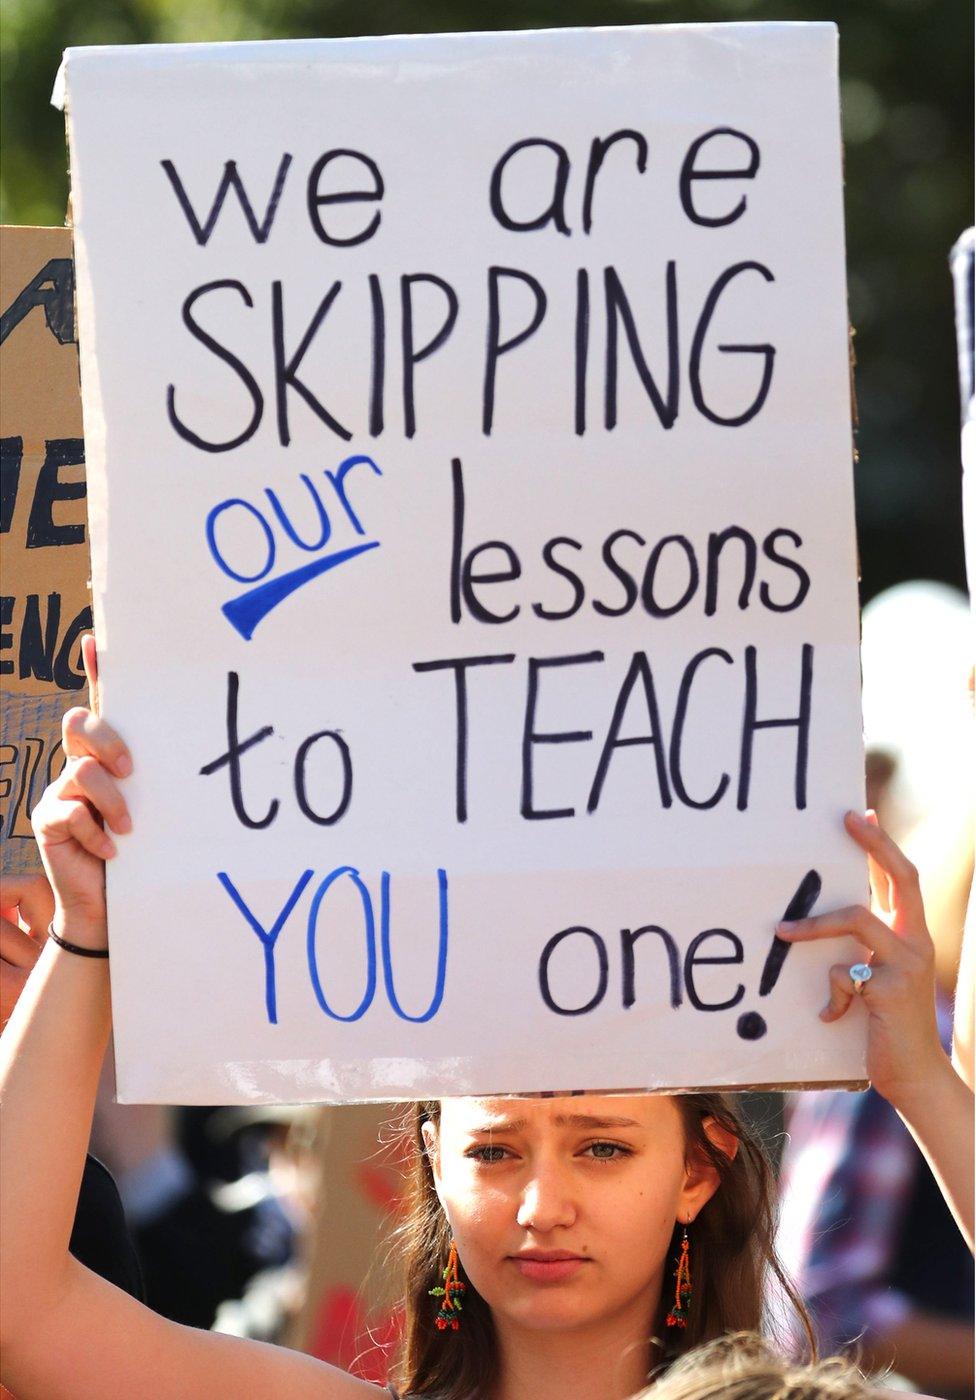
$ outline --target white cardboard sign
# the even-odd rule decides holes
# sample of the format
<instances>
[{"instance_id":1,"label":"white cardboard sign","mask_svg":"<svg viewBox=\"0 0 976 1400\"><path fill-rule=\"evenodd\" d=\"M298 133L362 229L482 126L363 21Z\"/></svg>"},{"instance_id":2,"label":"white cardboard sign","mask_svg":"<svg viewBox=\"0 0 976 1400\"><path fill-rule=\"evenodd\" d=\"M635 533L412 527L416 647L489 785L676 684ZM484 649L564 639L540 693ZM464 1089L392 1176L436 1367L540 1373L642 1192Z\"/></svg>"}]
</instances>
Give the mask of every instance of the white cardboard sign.
<instances>
[{"instance_id":1,"label":"white cardboard sign","mask_svg":"<svg viewBox=\"0 0 976 1400\"><path fill-rule=\"evenodd\" d=\"M738 25L69 51L63 70L70 138L95 604L106 712L130 742L138 769L128 785L136 828L109 872L110 939L120 1097L181 1102L397 1098L456 1093L848 1081L864 1076L864 1020L820 1024L827 965L849 949L775 944L773 925L788 912L863 900L865 869L840 820L863 800L840 133L833 25Z\"/></svg>"}]
</instances>

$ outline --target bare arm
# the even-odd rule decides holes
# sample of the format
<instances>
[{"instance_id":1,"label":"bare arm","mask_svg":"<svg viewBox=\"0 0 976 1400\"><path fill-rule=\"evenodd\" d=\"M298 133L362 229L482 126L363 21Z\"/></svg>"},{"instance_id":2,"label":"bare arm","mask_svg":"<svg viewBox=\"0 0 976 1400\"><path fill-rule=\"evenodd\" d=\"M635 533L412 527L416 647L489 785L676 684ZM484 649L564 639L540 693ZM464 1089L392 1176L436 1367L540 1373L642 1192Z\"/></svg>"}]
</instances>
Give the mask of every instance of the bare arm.
<instances>
[{"instance_id":1,"label":"bare arm","mask_svg":"<svg viewBox=\"0 0 976 1400\"><path fill-rule=\"evenodd\" d=\"M2 1096L2 1160L0 1164L0 1210L3 1220L0 1283L4 1383L22 1400L79 1400L150 1395L210 1398L216 1395L274 1396L276 1400L367 1400L377 1389L299 1353L179 1326L163 1319L77 1263L68 1252L98 1079L110 1027L108 962L67 952L49 942L0 1039L0 1092ZM45 795L35 814L35 828L56 899L55 929L72 943L98 949L106 944L102 860L109 852L108 838L91 816L90 803L116 832L128 829L125 802L114 776L125 772L126 749L105 723L81 710L66 719L67 769Z\"/></svg>"},{"instance_id":2,"label":"bare arm","mask_svg":"<svg viewBox=\"0 0 976 1400\"><path fill-rule=\"evenodd\" d=\"M911 1132L928 1163L970 1249L974 1249L974 1193L976 1111L973 1092L943 1055L925 1075L914 1092L904 1093L891 1101Z\"/></svg>"}]
</instances>

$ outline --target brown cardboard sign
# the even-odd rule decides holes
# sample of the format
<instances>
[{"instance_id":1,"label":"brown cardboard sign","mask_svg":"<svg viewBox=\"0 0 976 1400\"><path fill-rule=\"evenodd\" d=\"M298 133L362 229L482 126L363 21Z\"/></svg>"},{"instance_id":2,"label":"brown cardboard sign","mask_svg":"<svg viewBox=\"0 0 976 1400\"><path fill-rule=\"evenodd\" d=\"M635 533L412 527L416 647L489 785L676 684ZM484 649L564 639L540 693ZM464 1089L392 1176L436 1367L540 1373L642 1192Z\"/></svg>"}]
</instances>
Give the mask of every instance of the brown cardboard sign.
<instances>
[{"instance_id":1,"label":"brown cardboard sign","mask_svg":"<svg viewBox=\"0 0 976 1400\"><path fill-rule=\"evenodd\" d=\"M3 698L3 723L0 744L0 858L4 875L23 873L39 866L28 814L45 786L64 766L59 734L63 711L85 700L85 681L80 659L80 635L91 627L84 454L74 309L74 271L71 229L6 227L0 230L0 484L0 531L2 550L2 590L0 594L0 688Z\"/></svg>"}]
</instances>

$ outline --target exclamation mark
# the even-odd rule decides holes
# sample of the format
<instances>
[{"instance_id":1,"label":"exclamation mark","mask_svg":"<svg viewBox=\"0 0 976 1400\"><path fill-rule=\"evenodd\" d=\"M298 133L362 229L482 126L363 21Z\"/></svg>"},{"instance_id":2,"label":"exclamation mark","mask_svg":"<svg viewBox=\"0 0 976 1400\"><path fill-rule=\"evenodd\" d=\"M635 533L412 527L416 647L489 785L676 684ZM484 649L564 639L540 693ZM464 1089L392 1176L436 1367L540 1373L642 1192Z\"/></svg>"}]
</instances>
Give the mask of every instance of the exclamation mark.
<instances>
[{"instance_id":1,"label":"exclamation mark","mask_svg":"<svg viewBox=\"0 0 976 1400\"><path fill-rule=\"evenodd\" d=\"M808 917L821 893L822 881L817 871L811 869L802 879L788 905L783 917L783 922L792 922ZM759 997L767 997L776 985L791 946L788 942L774 935L762 972L759 988ZM748 1040L757 1040L763 1037L767 1030L767 1024L761 1014L755 1011L742 1013L737 1022L737 1030L739 1037Z\"/></svg>"}]
</instances>

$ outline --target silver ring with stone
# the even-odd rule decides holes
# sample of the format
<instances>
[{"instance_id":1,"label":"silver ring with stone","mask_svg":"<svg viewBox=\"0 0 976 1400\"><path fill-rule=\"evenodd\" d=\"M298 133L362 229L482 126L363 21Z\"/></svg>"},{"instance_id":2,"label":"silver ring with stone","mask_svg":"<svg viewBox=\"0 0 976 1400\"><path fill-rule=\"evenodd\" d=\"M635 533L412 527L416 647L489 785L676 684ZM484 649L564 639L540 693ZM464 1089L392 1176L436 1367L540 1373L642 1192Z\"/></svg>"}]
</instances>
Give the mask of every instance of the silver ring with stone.
<instances>
[{"instance_id":1,"label":"silver ring with stone","mask_svg":"<svg viewBox=\"0 0 976 1400\"><path fill-rule=\"evenodd\" d=\"M871 978L873 974L871 966L864 963L858 963L850 967L849 974L853 984L853 989L855 994L861 994L865 985Z\"/></svg>"}]
</instances>

